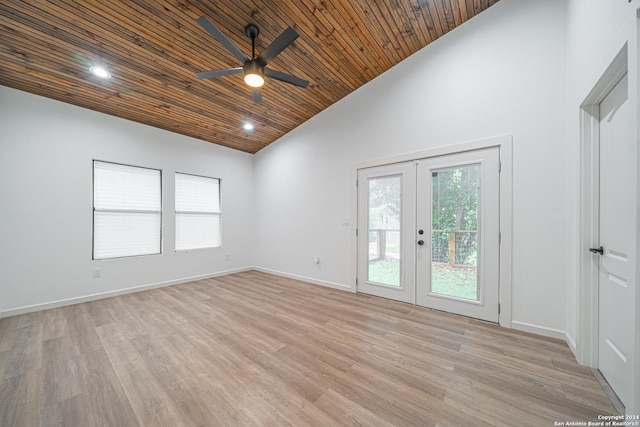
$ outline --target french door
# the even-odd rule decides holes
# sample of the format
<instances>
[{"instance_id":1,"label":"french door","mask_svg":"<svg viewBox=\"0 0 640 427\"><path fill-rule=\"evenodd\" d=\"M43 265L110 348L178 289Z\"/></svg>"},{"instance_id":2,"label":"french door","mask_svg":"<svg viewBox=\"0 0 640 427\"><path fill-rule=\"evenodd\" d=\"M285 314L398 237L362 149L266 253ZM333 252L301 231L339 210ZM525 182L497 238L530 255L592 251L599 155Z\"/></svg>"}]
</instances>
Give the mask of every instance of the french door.
<instances>
[{"instance_id":1,"label":"french door","mask_svg":"<svg viewBox=\"0 0 640 427\"><path fill-rule=\"evenodd\" d=\"M358 170L358 292L379 296L495 322L498 320L499 218L499 148L486 149Z\"/></svg>"},{"instance_id":2,"label":"french door","mask_svg":"<svg viewBox=\"0 0 640 427\"><path fill-rule=\"evenodd\" d=\"M358 170L358 291L382 297L415 304L415 212L416 208L415 169L414 161Z\"/></svg>"},{"instance_id":3,"label":"french door","mask_svg":"<svg viewBox=\"0 0 640 427\"><path fill-rule=\"evenodd\" d=\"M499 148L491 148L419 161L417 173L417 225L418 229L416 302L420 305L494 322L498 321L499 275Z\"/></svg>"}]
</instances>

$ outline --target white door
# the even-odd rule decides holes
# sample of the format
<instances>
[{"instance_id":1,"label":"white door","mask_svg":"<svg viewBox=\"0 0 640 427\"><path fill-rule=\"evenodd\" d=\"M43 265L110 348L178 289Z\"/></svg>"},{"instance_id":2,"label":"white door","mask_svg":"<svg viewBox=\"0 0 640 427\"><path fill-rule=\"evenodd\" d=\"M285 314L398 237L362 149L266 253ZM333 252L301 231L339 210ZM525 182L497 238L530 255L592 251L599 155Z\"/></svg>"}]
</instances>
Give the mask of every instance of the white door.
<instances>
[{"instance_id":1,"label":"white door","mask_svg":"<svg viewBox=\"0 0 640 427\"><path fill-rule=\"evenodd\" d=\"M417 304L424 306L498 323L499 309L499 148L492 148L421 160L417 172L417 277L416 282Z\"/></svg>"},{"instance_id":2,"label":"white door","mask_svg":"<svg viewBox=\"0 0 640 427\"><path fill-rule=\"evenodd\" d=\"M357 291L369 294L415 304L494 322L498 322L499 226L499 148L492 148L420 160L358 170L358 246Z\"/></svg>"},{"instance_id":3,"label":"white door","mask_svg":"<svg viewBox=\"0 0 640 427\"><path fill-rule=\"evenodd\" d=\"M632 393L632 369L634 349L634 288L636 284L629 281L631 264L629 258L634 236L627 229L633 222L634 209L628 196L626 183L634 179L634 159L631 155L633 142L630 136L629 128L631 124L627 99L627 76L625 75L600 104L600 190L599 238L602 254L598 253L598 248L592 249L599 262L599 369L625 406L629 407Z\"/></svg>"},{"instance_id":4,"label":"white door","mask_svg":"<svg viewBox=\"0 0 640 427\"><path fill-rule=\"evenodd\" d=\"M410 303L415 303L415 241L413 237L415 232L415 162L402 163L358 170L358 273L357 291Z\"/></svg>"}]
</instances>

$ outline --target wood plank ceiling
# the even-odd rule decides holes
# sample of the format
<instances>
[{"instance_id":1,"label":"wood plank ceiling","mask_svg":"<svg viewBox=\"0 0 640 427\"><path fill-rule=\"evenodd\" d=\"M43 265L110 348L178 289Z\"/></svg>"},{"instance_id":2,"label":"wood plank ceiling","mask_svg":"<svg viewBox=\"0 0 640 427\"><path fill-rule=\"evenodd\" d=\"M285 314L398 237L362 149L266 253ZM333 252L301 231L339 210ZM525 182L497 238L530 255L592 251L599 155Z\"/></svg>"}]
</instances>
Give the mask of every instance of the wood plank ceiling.
<instances>
[{"instance_id":1,"label":"wood plank ceiling","mask_svg":"<svg viewBox=\"0 0 640 427\"><path fill-rule=\"evenodd\" d=\"M251 153L261 149L447 32L494 4L499 0L284 0L276 2L261 0L82 0L3 0L0 5L0 84ZM262 90L263 103L255 104L241 74L200 81L195 72L240 66L237 59L201 28L195 20L205 14L244 52L250 55L250 41L243 29L250 22L261 28L255 51L260 52L288 26L293 27L301 36L268 65L272 68L310 81L309 87L303 88L269 79ZM91 64L105 64L114 76L109 80L100 80L87 70ZM254 131L245 131L241 126L246 120L255 123Z\"/></svg>"}]
</instances>

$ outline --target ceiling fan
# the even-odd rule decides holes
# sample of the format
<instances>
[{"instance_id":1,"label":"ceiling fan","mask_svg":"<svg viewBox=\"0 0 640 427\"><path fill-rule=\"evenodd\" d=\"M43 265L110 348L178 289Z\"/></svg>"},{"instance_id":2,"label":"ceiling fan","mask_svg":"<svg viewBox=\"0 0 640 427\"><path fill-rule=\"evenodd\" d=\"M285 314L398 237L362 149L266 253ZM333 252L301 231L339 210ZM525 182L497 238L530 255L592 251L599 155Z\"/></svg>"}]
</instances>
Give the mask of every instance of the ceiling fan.
<instances>
[{"instance_id":1,"label":"ceiling fan","mask_svg":"<svg viewBox=\"0 0 640 427\"><path fill-rule=\"evenodd\" d=\"M231 68L195 73L199 79L206 79L235 74L244 73L244 82L252 88L253 101L258 103L262 101L261 87L263 86L265 76L304 88L308 86L309 82L300 78L265 67L269 62L298 38L298 34L291 26L285 30L259 55L255 56L255 41L259 33L259 28L251 23L245 27L245 32L252 42L252 54L250 58L246 55L218 28L204 15L196 20L204 29L230 52L244 64L240 67Z\"/></svg>"}]
</instances>

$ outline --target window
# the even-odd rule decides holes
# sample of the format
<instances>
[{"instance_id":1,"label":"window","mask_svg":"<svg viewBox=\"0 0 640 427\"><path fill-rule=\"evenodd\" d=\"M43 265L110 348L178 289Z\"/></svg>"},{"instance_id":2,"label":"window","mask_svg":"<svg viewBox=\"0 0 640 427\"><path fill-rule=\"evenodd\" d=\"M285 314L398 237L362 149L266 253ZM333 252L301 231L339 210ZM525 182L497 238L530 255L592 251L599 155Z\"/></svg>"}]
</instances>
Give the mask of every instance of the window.
<instances>
[{"instance_id":1,"label":"window","mask_svg":"<svg viewBox=\"0 0 640 427\"><path fill-rule=\"evenodd\" d=\"M177 173L175 177L176 239L176 251L195 249L221 247L220 179Z\"/></svg>"},{"instance_id":2,"label":"window","mask_svg":"<svg viewBox=\"0 0 640 427\"><path fill-rule=\"evenodd\" d=\"M161 253L161 171L157 170L98 161L94 161L93 166L94 175L93 240L93 259L98 259L157 254Z\"/></svg>"}]
</instances>

